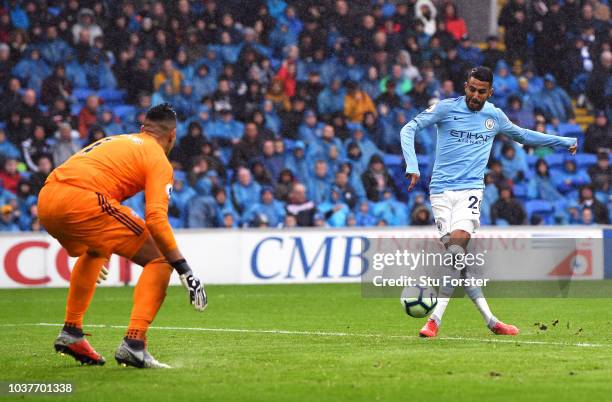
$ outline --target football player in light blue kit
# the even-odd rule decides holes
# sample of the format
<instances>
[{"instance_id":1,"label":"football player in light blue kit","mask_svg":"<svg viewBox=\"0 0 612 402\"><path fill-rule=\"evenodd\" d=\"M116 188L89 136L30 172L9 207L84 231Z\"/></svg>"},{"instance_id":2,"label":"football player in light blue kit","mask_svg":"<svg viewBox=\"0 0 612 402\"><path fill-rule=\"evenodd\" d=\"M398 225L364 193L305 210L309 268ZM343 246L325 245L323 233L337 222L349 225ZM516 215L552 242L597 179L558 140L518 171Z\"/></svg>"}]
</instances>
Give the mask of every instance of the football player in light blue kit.
<instances>
[{"instance_id":1,"label":"football player in light blue kit","mask_svg":"<svg viewBox=\"0 0 612 402\"><path fill-rule=\"evenodd\" d=\"M416 132L434 124L438 127L436 155L430 186L430 199L435 220L441 239L450 254L464 254L471 235L479 227L480 207L484 186L484 175L494 138L500 132L520 143L535 146L560 146L568 148L570 153L575 154L577 139L544 134L519 127L510 122L507 116L487 100L492 94L493 74L487 67L478 67L471 70L464 86L466 96L443 100L421 113L403 127L400 134L403 153L406 163L406 177L410 180L409 191L414 187L420 176L414 148L414 140ZM516 335L519 331L517 327L499 321L492 313L480 287L467 287L466 292L478 308L491 331L499 335ZM454 289L450 287L440 287L438 294L438 303L429 320L421 330L420 335L426 337L436 337L443 315ZM460 272L453 269L452 275L457 278Z\"/></svg>"}]
</instances>

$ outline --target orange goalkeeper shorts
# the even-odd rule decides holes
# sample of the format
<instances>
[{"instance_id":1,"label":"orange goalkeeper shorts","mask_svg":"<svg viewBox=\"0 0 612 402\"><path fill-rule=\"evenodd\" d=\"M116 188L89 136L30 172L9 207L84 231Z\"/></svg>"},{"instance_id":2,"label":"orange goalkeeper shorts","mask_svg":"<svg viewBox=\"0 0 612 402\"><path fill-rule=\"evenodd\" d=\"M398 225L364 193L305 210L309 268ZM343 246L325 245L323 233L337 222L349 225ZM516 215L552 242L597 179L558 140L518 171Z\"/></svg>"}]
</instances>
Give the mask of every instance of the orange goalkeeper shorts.
<instances>
[{"instance_id":1,"label":"orange goalkeeper shorts","mask_svg":"<svg viewBox=\"0 0 612 402\"><path fill-rule=\"evenodd\" d=\"M110 199L98 193L70 185L55 182L45 184L39 194L38 203L38 210L40 221L50 235L56 238L72 257L80 256L90 250L101 256L109 257L114 253L130 259L135 255L149 235L145 222L128 207L122 205L116 200Z\"/></svg>"}]
</instances>

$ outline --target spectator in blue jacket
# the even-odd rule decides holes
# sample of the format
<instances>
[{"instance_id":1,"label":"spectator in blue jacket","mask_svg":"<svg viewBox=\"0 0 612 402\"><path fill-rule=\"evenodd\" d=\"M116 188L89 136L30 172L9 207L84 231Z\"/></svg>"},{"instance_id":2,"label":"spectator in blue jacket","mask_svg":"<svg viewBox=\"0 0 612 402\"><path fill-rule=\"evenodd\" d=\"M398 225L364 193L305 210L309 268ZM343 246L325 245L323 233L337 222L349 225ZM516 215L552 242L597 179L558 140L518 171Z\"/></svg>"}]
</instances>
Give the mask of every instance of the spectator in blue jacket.
<instances>
[{"instance_id":1,"label":"spectator in blue jacket","mask_svg":"<svg viewBox=\"0 0 612 402\"><path fill-rule=\"evenodd\" d=\"M536 107L542 110L549 119L557 119L562 122L565 122L574 118L574 114L571 99L565 90L557 86L555 77L551 74L546 74L544 78L544 89L538 94L537 99Z\"/></svg>"},{"instance_id":2,"label":"spectator in blue jacket","mask_svg":"<svg viewBox=\"0 0 612 402\"><path fill-rule=\"evenodd\" d=\"M91 53L86 62L83 66L88 84L88 87L95 89L112 89L117 87L117 81L113 73L109 62L99 50L92 50Z\"/></svg>"},{"instance_id":3,"label":"spectator in blue jacket","mask_svg":"<svg viewBox=\"0 0 612 402\"><path fill-rule=\"evenodd\" d=\"M246 223L251 222L258 216L264 215L267 219L268 227L277 227L281 225L285 217L285 209L283 203L275 199L274 198L274 189L268 185L261 188L261 196L260 201L251 205L242 216L242 221Z\"/></svg>"},{"instance_id":4,"label":"spectator in blue jacket","mask_svg":"<svg viewBox=\"0 0 612 402\"><path fill-rule=\"evenodd\" d=\"M562 201L566 199L564 197L557 189L551 178L548 165L545 160L539 158L535 165L536 173L528 182L527 197L530 199L541 199L552 202Z\"/></svg>"},{"instance_id":5,"label":"spectator in blue jacket","mask_svg":"<svg viewBox=\"0 0 612 402\"><path fill-rule=\"evenodd\" d=\"M52 71L48 64L43 60L41 59L40 50L36 48L31 48L29 58L22 58L13 69L12 73L24 82L27 82L27 87L35 90L39 95L44 79L51 75Z\"/></svg>"},{"instance_id":6,"label":"spectator in blue jacket","mask_svg":"<svg viewBox=\"0 0 612 402\"><path fill-rule=\"evenodd\" d=\"M172 216L180 222L180 226L174 226L177 227L185 227L186 223L187 211L188 203L190 199L197 195L194 189L189 186L187 182L187 177L184 171L174 170L174 177L172 195L170 198L169 207L169 216Z\"/></svg>"},{"instance_id":7,"label":"spectator in blue jacket","mask_svg":"<svg viewBox=\"0 0 612 402\"><path fill-rule=\"evenodd\" d=\"M309 175L309 167L308 162L305 156L305 151L306 147L303 141L295 141L291 154L287 157L285 165L293 174L299 181L305 182Z\"/></svg>"},{"instance_id":8,"label":"spectator in blue jacket","mask_svg":"<svg viewBox=\"0 0 612 402\"><path fill-rule=\"evenodd\" d=\"M335 78L332 81L330 86L325 88L319 95L317 101L319 114L328 116L337 113L343 112L344 108L344 101L346 92L342 85L341 79Z\"/></svg>"},{"instance_id":9,"label":"spectator in blue jacket","mask_svg":"<svg viewBox=\"0 0 612 402\"><path fill-rule=\"evenodd\" d=\"M13 205L3 205L0 209L0 232L17 232L21 230L17 222L17 218Z\"/></svg>"},{"instance_id":10,"label":"spectator in blue jacket","mask_svg":"<svg viewBox=\"0 0 612 402\"><path fill-rule=\"evenodd\" d=\"M528 174L529 170L528 166L525 160L522 158L517 157L515 147L511 144L507 143L503 145L501 152L500 160L502 164L502 171L504 176L512 180L516 183L524 180Z\"/></svg>"},{"instance_id":11,"label":"spectator in blue jacket","mask_svg":"<svg viewBox=\"0 0 612 402\"><path fill-rule=\"evenodd\" d=\"M103 129L107 136L116 135L125 133L125 128L121 122L114 114L112 109L106 106L102 106L98 108L98 119L96 124Z\"/></svg>"},{"instance_id":12,"label":"spectator in blue jacket","mask_svg":"<svg viewBox=\"0 0 612 402\"><path fill-rule=\"evenodd\" d=\"M366 199L361 199L358 203L357 212L355 213L356 225L362 227L372 227L377 225L378 219L371 212L371 203Z\"/></svg>"},{"instance_id":13,"label":"spectator in blue jacket","mask_svg":"<svg viewBox=\"0 0 612 402\"><path fill-rule=\"evenodd\" d=\"M499 60L496 66L493 83L493 93L491 101L496 105L494 106L505 109L507 105L507 98L512 94L518 91L519 87L517 79L510 73L509 65L503 60Z\"/></svg>"},{"instance_id":14,"label":"spectator in blue jacket","mask_svg":"<svg viewBox=\"0 0 612 402\"><path fill-rule=\"evenodd\" d=\"M344 144L344 148L348 151L349 147L347 146L351 143L355 143L359 148L361 152L363 160L368 160L375 154L382 154L382 152L370 139L366 134L365 131L361 125L357 125L352 127L351 133L351 137L345 140Z\"/></svg>"},{"instance_id":15,"label":"spectator in blue jacket","mask_svg":"<svg viewBox=\"0 0 612 402\"><path fill-rule=\"evenodd\" d=\"M261 190L261 186L253 180L251 173L247 168L241 167L237 169L236 177L237 177L236 182L231 185L232 200L238 213L242 214L247 210L249 206L258 202Z\"/></svg>"},{"instance_id":16,"label":"spectator in blue jacket","mask_svg":"<svg viewBox=\"0 0 612 402\"><path fill-rule=\"evenodd\" d=\"M520 97L516 95L513 95L508 98L507 107L508 109L506 113L509 119L517 125L521 127L528 128L532 129L535 125L535 119L532 111L527 110L524 106L522 101Z\"/></svg>"},{"instance_id":17,"label":"spectator in blue jacket","mask_svg":"<svg viewBox=\"0 0 612 402\"><path fill-rule=\"evenodd\" d=\"M483 193L483 198L481 206L481 222L483 225L487 225L491 223L491 206L496 202L499 197L499 192L492 174L486 173L484 178L485 186Z\"/></svg>"},{"instance_id":18,"label":"spectator in blue jacket","mask_svg":"<svg viewBox=\"0 0 612 402\"><path fill-rule=\"evenodd\" d=\"M279 176L280 172L283 168L284 164L284 158L276 153L274 143L272 140L265 140L262 145L262 150L261 161L264 167L268 172L272 180L276 182Z\"/></svg>"},{"instance_id":19,"label":"spectator in blue jacket","mask_svg":"<svg viewBox=\"0 0 612 402\"><path fill-rule=\"evenodd\" d=\"M323 128L321 137L309 143L307 155L307 159L311 160L318 159L326 159L329 153L329 147L335 146L338 150L342 149L342 143L335 135L335 130L333 126L326 124Z\"/></svg>"},{"instance_id":20,"label":"spectator in blue jacket","mask_svg":"<svg viewBox=\"0 0 612 402\"><path fill-rule=\"evenodd\" d=\"M525 76L521 76L518 80L519 89L514 95L518 97L521 101L522 105L522 109L531 114L533 113L535 107L536 99L541 89L537 89L532 87L530 82ZM526 127L534 127L532 126L523 126Z\"/></svg>"},{"instance_id":21,"label":"spectator in blue jacket","mask_svg":"<svg viewBox=\"0 0 612 402\"><path fill-rule=\"evenodd\" d=\"M268 39L269 41L269 46L272 51L274 56L281 57L283 49L290 45L294 45L298 43L298 35L295 31L290 28L290 24L285 20L279 20L270 34Z\"/></svg>"},{"instance_id":22,"label":"spectator in blue jacket","mask_svg":"<svg viewBox=\"0 0 612 402\"><path fill-rule=\"evenodd\" d=\"M457 49L457 55L459 59L467 63L472 67L481 65L483 61L483 57L482 53L479 48L473 46L470 38L468 34L464 34L461 38L459 45Z\"/></svg>"},{"instance_id":23,"label":"spectator in blue jacket","mask_svg":"<svg viewBox=\"0 0 612 402\"><path fill-rule=\"evenodd\" d=\"M228 146L239 142L244 133L244 124L234 119L233 113L229 110L225 109L221 111L221 119L215 119L208 127L207 134L209 138L218 140L222 146Z\"/></svg>"},{"instance_id":24,"label":"spectator in blue jacket","mask_svg":"<svg viewBox=\"0 0 612 402\"><path fill-rule=\"evenodd\" d=\"M192 79L193 90L193 94L196 99L200 100L206 96L211 96L217 89L217 83L216 76L209 71L209 67L204 63L201 63L197 68L195 73Z\"/></svg>"},{"instance_id":25,"label":"spectator in blue jacket","mask_svg":"<svg viewBox=\"0 0 612 402\"><path fill-rule=\"evenodd\" d=\"M367 76L360 83L361 88L369 95L371 99L377 99L381 93L380 81L377 68L374 66L369 66L367 70Z\"/></svg>"},{"instance_id":26,"label":"spectator in blue jacket","mask_svg":"<svg viewBox=\"0 0 612 402\"><path fill-rule=\"evenodd\" d=\"M569 159L564 162L564 170L559 172L554 176L553 181L557 188L562 194L566 194L579 188L579 187L590 183L590 178L588 174L585 170L577 170L575 161Z\"/></svg>"},{"instance_id":27,"label":"spectator in blue jacket","mask_svg":"<svg viewBox=\"0 0 612 402\"><path fill-rule=\"evenodd\" d=\"M66 65L66 77L71 83L74 88L87 88L88 86L87 77L84 69L82 65L78 61L75 57L69 57L68 62Z\"/></svg>"},{"instance_id":28,"label":"spectator in blue jacket","mask_svg":"<svg viewBox=\"0 0 612 402\"><path fill-rule=\"evenodd\" d=\"M4 157L6 159L19 159L21 155L19 150L13 143L8 140L4 129L0 129L0 157Z\"/></svg>"},{"instance_id":29,"label":"spectator in blue jacket","mask_svg":"<svg viewBox=\"0 0 612 402\"><path fill-rule=\"evenodd\" d=\"M187 80L183 80L181 88L181 91L175 98L173 105L180 119L183 120L195 114L199 107L199 103L201 98L198 98L193 92L193 86L191 82Z\"/></svg>"},{"instance_id":30,"label":"spectator in blue jacket","mask_svg":"<svg viewBox=\"0 0 612 402\"><path fill-rule=\"evenodd\" d=\"M227 227L228 220L227 216L231 214L231 226L236 227L240 224L240 220L238 214L230 200L228 199L226 190L222 186L218 186L213 189L212 193L214 198L214 204L216 217L215 220L215 227Z\"/></svg>"},{"instance_id":31,"label":"spectator in blue jacket","mask_svg":"<svg viewBox=\"0 0 612 402\"><path fill-rule=\"evenodd\" d=\"M405 203L399 202L395 197L391 189L387 188L383 193L380 201L376 202L373 207L373 213L379 220L383 220L390 226L403 226L408 225L408 211Z\"/></svg>"},{"instance_id":32,"label":"spectator in blue jacket","mask_svg":"<svg viewBox=\"0 0 612 402\"><path fill-rule=\"evenodd\" d=\"M187 228L196 228L215 227L217 220L217 212L214 199L210 196L195 196L188 201L187 214Z\"/></svg>"},{"instance_id":33,"label":"spectator in blue jacket","mask_svg":"<svg viewBox=\"0 0 612 402\"><path fill-rule=\"evenodd\" d=\"M299 126L298 131L298 136L302 141L307 142L311 142L321 137L324 124L318 121L316 113L311 109L305 111L304 115L304 119L303 123Z\"/></svg>"},{"instance_id":34,"label":"spectator in blue jacket","mask_svg":"<svg viewBox=\"0 0 612 402\"><path fill-rule=\"evenodd\" d=\"M556 219L561 222L565 221L567 219L566 208L568 203L566 198L558 191L556 186L550 176L550 173L548 165L545 160L539 159L536 163L536 173L529 181L527 185L527 199L541 199L553 203L555 212L554 213Z\"/></svg>"},{"instance_id":35,"label":"spectator in blue jacket","mask_svg":"<svg viewBox=\"0 0 612 402\"><path fill-rule=\"evenodd\" d=\"M325 159L318 159L314 164L311 175L306 181L308 191L309 199L318 204L329 199L329 195L331 178L332 177L329 171L329 167Z\"/></svg>"},{"instance_id":36,"label":"spectator in blue jacket","mask_svg":"<svg viewBox=\"0 0 612 402\"><path fill-rule=\"evenodd\" d=\"M58 37L57 27L54 25L49 25L46 30L46 41L41 45L40 49L42 58L50 65L54 65L65 62L73 50L64 40Z\"/></svg>"},{"instance_id":37,"label":"spectator in blue jacket","mask_svg":"<svg viewBox=\"0 0 612 402\"><path fill-rule=\"evenodd\" d=\"M329 200L318 204L317 210L322 214L327 226L332 227L344 227L349 213L350 213L350 209L346 203L342 199L341 191L337 186L332 186Z\"/></svg>"}]
</instances>

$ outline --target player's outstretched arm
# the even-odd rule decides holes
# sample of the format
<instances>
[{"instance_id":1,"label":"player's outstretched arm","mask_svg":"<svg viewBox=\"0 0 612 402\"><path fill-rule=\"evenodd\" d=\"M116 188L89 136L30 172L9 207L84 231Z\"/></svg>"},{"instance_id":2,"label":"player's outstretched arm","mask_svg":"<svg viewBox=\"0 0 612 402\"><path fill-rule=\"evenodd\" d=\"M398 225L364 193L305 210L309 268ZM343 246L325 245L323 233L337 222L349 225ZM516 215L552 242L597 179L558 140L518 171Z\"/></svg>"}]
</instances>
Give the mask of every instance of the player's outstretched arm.
<instances>
[{"instance_id":1,"label":"player's outstretched arm","mask_svg":"<svg viewBox=\"0 0 612 402\"><path fill-rule=\"evenodd\" d=\"M575 155L577 148L577 139L573 137L564 137L542 133L520 127L512 123L502 111L499 111L500 117L500 132L510 137L515 141L527 145L536 146L565 147L571 155Z\"/></svg>"}]
</instances>

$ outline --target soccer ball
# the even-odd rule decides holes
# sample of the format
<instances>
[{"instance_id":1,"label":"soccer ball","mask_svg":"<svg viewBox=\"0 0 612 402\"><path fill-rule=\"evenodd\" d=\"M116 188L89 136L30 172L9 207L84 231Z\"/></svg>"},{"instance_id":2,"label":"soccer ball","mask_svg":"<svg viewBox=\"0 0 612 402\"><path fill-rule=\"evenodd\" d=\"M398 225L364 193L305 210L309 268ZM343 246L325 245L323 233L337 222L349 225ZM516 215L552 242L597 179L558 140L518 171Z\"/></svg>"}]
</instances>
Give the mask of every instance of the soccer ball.
<instances>
[{"instance_id":1,"label":"soccer ball","mask_svg":"<svg viewBox=\"0 0 612 402\"><path fill-rule=\"evenodd\" d=\"M422 287L405 287L401 296L400 301L407 314L416 318L422 318L429 314L437 304L437 296L435 290L429 287L424 288Z\"/></svg>"}]
</instances>

